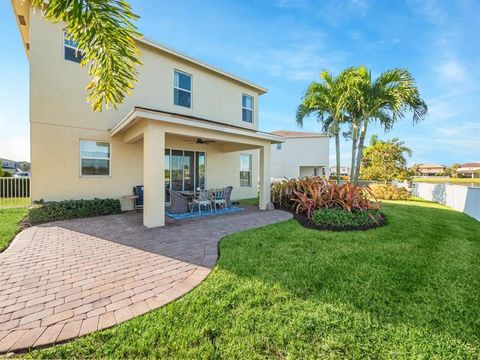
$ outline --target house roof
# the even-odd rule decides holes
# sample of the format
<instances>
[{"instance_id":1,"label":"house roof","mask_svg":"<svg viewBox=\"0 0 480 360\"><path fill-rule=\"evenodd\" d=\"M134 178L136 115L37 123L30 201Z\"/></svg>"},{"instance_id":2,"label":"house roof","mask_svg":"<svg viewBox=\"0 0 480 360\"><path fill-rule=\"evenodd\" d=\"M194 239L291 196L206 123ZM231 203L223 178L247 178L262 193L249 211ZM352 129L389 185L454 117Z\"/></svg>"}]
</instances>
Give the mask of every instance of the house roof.
<instances>
[{"instance_id":1,"label":"house roof","mask_svg":"<svg viewBox=\"0 0 480 360\"><path fill-rule=\"evenodd\" d=\"M285 141L285 138L279 135L261 131L249 129L238 126L221 123L216 121L193 116L141 107L134 107L115 127L110 130L112 136L130 127L137 119L146 118L156 120L165 121L171 123L213 130L240 135L252 137L259 139L267 140L273 143L280 143Z\"/></svg>"},{"instance_id":2,"label":"house roof","mask_svg":"<svg viewBox=\"0 0 480 360\"><path fill-rule=\"evenodd\" d=\"M446 167L444 165L436 164L422 164L418 167L421 169L422 168L442 168L442 169Z\"/></svg>"},{"instance_id":3,"label":"house roof","mask_svg":"<svg viewBox=\"0 0 480 360\"><path fill-rule=\"evenodd\" d=\"M476 167L480 167L480 163L478 162L471 162L467 163L461 164L461 168L467 168Z\"/></svg>"},{"instance_id":4,"label":"house roof","mask_svg":"<svg viewBox=\"0 0 480 360\"><path fill-rule=\"evenodd\" d=\"M144 37L134 39L137 41L137 42L156 49L202 68L230 79L256 90L260 95L269 91L267 89L250 81L244 79L221 69L175 50L167 46L146 38ZM30 0L21 1L15 0L11 0L11 5L15 15L17 23L28 58L29 56L29 18Z\"/></svg>"},{"instance_id":5,"label":"house roof","mask_svg":"<svg viewBox=\"0 0 480 360\"><path fill-rule=\"evenodd\" d=\"M290 131L288 130L276 130L278 131L273 131L270 133L277 135L288 138L302 138L321 137L327 137L327 135L323 133L309 132Z\"/></svg>"}]
</instances>

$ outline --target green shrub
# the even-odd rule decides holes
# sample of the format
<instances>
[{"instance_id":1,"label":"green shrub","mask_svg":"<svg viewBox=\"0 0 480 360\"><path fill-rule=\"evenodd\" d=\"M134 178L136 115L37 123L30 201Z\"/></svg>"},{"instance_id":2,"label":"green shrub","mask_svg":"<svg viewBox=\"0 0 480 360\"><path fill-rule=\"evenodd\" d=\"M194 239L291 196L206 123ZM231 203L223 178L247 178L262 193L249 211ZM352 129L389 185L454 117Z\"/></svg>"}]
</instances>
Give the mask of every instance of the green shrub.
<instances>
[{"instance_id":1,"label":"green shrub","mask_svg":"<svg viewBox=\"0 0 480 360\"><path fill-rule=\"evenodd\" d=\"M405 188L387 184L373 184L369 186L376 199L389 200L407 200L411 197L411 193Z\"/></svg>"},{"instance_id":2,"label":"green shrub","mask_svg":"<svg viewBox=\"0 0 480 360\"><path fill-rule=\"evenodd\" d=\"M372 225L376 224L380 219L380 214L378 210L362 210L351 212L336 208L327 208L313 211L312 218L313 223L322 226L345 227L352 227Z\"/></svg>"},{"instance_id":3,"label":"green shrub","mask_svg":"<svg viewBox=\"0 0 480 360\"><path fill-rule=\"evenodd\" d=\"M92 200L78 200L54 201L37 201L30 207L28 217L31 224L60 220L98 216L116 214L121 213L120 202L118 199L100 199L96 198Z\"/></svg>"}]
</instances>

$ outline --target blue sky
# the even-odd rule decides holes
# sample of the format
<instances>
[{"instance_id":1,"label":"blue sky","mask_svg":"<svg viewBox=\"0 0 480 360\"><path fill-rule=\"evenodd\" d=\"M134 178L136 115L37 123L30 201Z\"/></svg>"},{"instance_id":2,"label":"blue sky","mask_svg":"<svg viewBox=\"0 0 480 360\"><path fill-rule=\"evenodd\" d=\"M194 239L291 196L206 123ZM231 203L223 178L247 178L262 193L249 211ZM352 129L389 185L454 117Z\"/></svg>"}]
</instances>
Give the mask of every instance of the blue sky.
<instances>
[{"instance_id":1,"label":"blue sky","mask_svg":"<svg viewBox=\"0 0 480 360\"><path fill-rule=\"evenodd\" d=\"M131 0L132 7L141 17L138 23L139 30L147 37L167 45L266 87L270 91L259 100L260 126L262 130L297 129L294 122L295 111L303 92L310 82L318 79L319 72L324 69L337 73L345 67L363 64L370 68L375 76L392 67L406 67L412 72L429 107L428 119L414 126L406 119L386 135L376 126L370 127L369 134L377 134L383 139L399 137L415 152L409 162L434 162L446 164L480 160L480 20L480 0L406 0L402 1L344 0L319 1L299 0L245 1L163 1ZM28 140L28 64L8 1L0 1L0 39L3 48L0 57L0 75L3 85L0 89L0 157L20 159L29 159ZM342 163L348 164L350 143L343 141L342 146ZM304 131L319 131L319 125L312 121L305 124Z\"/></svg>"}]
</instances>

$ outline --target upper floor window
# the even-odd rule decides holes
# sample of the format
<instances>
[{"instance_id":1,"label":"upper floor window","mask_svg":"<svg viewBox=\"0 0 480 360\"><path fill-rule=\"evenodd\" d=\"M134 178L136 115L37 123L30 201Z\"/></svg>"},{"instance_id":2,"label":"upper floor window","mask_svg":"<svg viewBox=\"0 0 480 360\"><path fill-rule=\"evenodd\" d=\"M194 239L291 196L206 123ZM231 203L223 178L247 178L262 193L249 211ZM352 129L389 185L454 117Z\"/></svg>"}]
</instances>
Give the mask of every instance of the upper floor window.
<instances>
[{"instance_id":1,"label":"upper floor window","mask_svg":"<svg viewBox=\"0 0 480 360\"><path fill-rule=\"evenodd\" d=\"M242 97L242 120L246 122L253 123L253 108L254 100L252 96L247 95L243 94Z\"/></svg>"},{"instance_id":2,"label":"upper floor window","mask_svg":"<svg viewBox=\"0 0 480 360\"><path fill-rule=\"evenodd\" d=\"M84 56L83 52L79 50L77 50L78 46L78 43L71 38L66 31L63 32L64 38L64 58L67 60L73 61L79 63L80 63Z\"/></svg>"},{"instance_id":3,"label":"upper floor window","mask_svg":"<svg viewBox=\"0 0 480 360\"><path fill-rule=\"evenodd\" d=\"M81 176L110 176L110 144L107 142L103 142L91 140L80 140L80 168Z\"/></svg>"},{"instance_id":4,"label":"upper floor window","mask_svg":"<svg viewBox=\"0 0 480 360\"><path fill-rule=\"evenodd\" d=\"M282 148L282 143L277 143L276 145L276 149L279 150L283 149Z\"/></svg>"},{"instance_id":5,"label":"upper floor window","mask_svg":"<svg viewBox=\"0 0 480 360\"><path fill-rule=\"evenodd\" d=\"M180 106L191 108L191 89L192 79L191 75L175 70L174 73L174 104Z\"/></svg>"}]
</instances>

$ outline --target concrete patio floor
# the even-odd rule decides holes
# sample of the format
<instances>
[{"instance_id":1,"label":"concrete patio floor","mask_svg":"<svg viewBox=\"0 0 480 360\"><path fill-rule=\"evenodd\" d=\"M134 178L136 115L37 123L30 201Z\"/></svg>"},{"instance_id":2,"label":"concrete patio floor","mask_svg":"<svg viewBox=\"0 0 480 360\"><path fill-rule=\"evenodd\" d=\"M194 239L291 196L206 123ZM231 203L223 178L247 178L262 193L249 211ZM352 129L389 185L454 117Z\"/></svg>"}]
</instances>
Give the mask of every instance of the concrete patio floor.
<instances>
[{"instance_id":1,"label":"concrete patio floor","mask_svg":"<svg viewBox=\"0 0 480 360\"><path fill-rule=\"evenodd\" d=\"M58 343L99 330L107 328L160 307L188 292L205 279L217 261L218 253L217 246L220 239L229 234L290 219L292 214L281 211L260 211L251 206L244 206L245 211L208 217L185 220L174 220L167 217L167 225L162 228L149 229L142 226L142 213L127 213L119 215L55 222L29 228L19 233L7 250L0 254L0 352L17 351Z\"/></svg>"}]
</instances>

